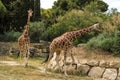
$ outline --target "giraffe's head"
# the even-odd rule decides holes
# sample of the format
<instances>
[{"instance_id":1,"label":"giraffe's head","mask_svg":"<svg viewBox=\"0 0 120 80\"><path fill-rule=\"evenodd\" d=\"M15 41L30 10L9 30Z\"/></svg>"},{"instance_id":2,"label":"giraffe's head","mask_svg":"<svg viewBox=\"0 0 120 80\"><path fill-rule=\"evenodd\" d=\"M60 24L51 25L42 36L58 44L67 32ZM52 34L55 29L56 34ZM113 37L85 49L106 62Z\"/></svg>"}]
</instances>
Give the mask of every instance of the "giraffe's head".
<instances>
[{"instance_id":1,"label":"giraffe's head","mask_svg":"<svg viewBox=\"0 0 120 80\"><path fill-rule=\"evenodd\" d=\"M31 17L33 12L32 9L29 9L28 11L28 15Z\"/></svg>"},{"instance_id":2,"label":"giraffe's head","mask_svg":"<svg viewBox=\"0 0 120 80\"><path fill-rule=\"evenodd\" d=\"M96 31L101 31L100 28L99 23L97 23L93 25L93 29L98 30Z\"/></svg>"}]
</instances>

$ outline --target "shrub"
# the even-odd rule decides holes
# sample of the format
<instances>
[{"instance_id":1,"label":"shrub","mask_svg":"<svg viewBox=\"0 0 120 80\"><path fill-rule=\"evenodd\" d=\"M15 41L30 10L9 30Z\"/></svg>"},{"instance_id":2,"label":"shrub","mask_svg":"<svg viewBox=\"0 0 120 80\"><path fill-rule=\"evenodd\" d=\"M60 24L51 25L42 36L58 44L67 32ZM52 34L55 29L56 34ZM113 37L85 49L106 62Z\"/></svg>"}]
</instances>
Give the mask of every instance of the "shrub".
<instances>
[{"instance_id":1,"label":"shrub","mask_svg":"<svg viewBox=\"0 0 120 80\"><path fill-rule=\"evenodd\" d=\"M120 53L120 31L118 30L115 31L110 33L106 32L104 32L98 36L91 39L87 42L86 48L91 49L99 49L111 52L116 54L117 52L117 54Z\"/></svg>"},{"instance_id":2,"label":"shrub","mask_svg":"<svg viewBox=\"0 0 120 80\"><path fill-rule=\"evenodd\" d=\"M42 22L34 22L30 24L30 36L31 42L39 42L40 39L42 39L42 33L44 32L45 28L44 23Z\"/></svg>"},{"instance_id":3,"label":"shrub","mask_svg":"<svg viewBox=\"0 0 120 80\"><path fill-rule=\"evenodd\" d=\"M49 27L47 29L43 34L44 38L45 39L50 41L54 38L58 36L59 36L67 31L76 30L86 27L92 25L97 22L101 22L101 18L96 16L95 15L91 13L85 12L78 10L71 10L71 11L67 13L63 16L59 16L57 19L57 23L52 25ZM89 37L87 36L82 37L82 39L85 38L83 42L85 42L91 37L96 34L94 34L93 32L93 34L89 34Z\"/></svg>"},{"instance_id":4,"label":"shrub","mask_svg":"<svg viewBox=\"0 0 120 80\"><path fill-rule=\"evenodd\" d=\"M18 37L22 34L19 32L18 32L11 30L13 31L6 32L2 35L0 35L0 41L17 41Z\"/></svg>"}]
</instances>

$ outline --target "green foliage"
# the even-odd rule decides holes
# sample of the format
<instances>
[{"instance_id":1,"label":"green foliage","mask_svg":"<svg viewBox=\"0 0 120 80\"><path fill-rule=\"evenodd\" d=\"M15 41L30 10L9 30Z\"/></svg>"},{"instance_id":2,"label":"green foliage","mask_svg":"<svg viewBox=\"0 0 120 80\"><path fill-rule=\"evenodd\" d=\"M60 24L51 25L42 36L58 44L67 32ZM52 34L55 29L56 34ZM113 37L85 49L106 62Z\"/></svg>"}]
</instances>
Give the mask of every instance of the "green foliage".
<instances>
[{"instance_id":1,"label":"green foliage","mask_svg":"<svg viewBox=\"0 0 120 80\"><path fill-rule=\"evenodd\" d=\"M0 32L1 33L3 33L10 30L11 26L13 28L11 29L16 29L18 31L22 31L23 28L24 30L24 25L26 24L27 20L28 13L27 11L31 8L33 11L33 15L31 19L31 21L39 21L40 19L40 0L4 0L0 0L0 24L1 22L0 27L0 29L2 29ZM1 17L1 14L2 16L4 13L4 15L5 16ZM5 14L5 13L7 9L7 14ZM3 4L1 4L1 1L2 1ZM2 14L1 13L2 11Z\"/></svg>"},{"instance_id":2,"label":"green foliage","mask_svg":"<svg viewBox=\"0 0 120 80\"><path fill-rule=\"evenodd\" d=\"M54 38L58 36L59 36L67 31L76 30L86 27L90 26L91 25L92 25L97 22L101 22L103 21L100 17L93 14L89 12L85 12L78 10L72 10L70 11L63 16L59 16L57 19L57 21L58 23L52 25L51 27L47 28L47 30L43 33L44 39L49 41L50 39L50 41ZM80 42L85 42L91 37L95 34L94 33L93 31L89 36L84 36L84 40L86 41L82 41Z\"/></svg>"},{"instance_id":3,"label":"green foliage","mask_svg":"<svg viewBox=\"0 0 120 80\"><path fill-rule=\"evenodd\" d=\"M91 39L90 40L87 44L86 47L90 49L100 49L114 53L120 53L120 44L119 46L120 42L120 31L118 30L114 31L116 32L107 33L109 32L104 32L98 36Z\"/></svg>"},{"instance_id":4,"label":"green foliage","mask_svg":"<svg viewBox=\"0 0 120 80\"><path fill-rule=\"evenodd\" d=\"M63 15L68 11L73 10L71 9L83 10L83 8L87 5L88 5L92 2L97 2L97 4L92 7L91 9L94 8L95 7L95 8L97 7L94 6L99 6L96 8L101 9L99 10L103 12L104 12L108 9L108 5L104 2L100 0L95 0L97 1L93 0L59 0L55 2L53 8L54 13L57 17L59 15ZM93 9L93 10L94 10L95 9Z\"/></svg>"},{"instance_id":5,"label":"green foliage","mask_svg":"<svg viewBox=\"0 0 120 80\"><path fill-rule=\"evenodd\" d=\"M48 19L52 17L52 9L41 9L41 15L42 19Z\"/></svg>"},{"instance_id":6,"label":"green foliage","mask_svg":"<svg viewBox=\"0 0 120 80\"><path fill-rule=\"evenodd\" d=\"M0 1L0 17L3 17L7 11L6 7L5 6L2 2L1 0Z\"/></svg>"},{"instance_id":7,"label":"green foliage","mask_svg":"<svg viewBox=\"0 0 120 80\"><path fill-rule=\"evenodd\" d=\"M97 11L103 12L107 11L108 7L108 5L102 1L101 1L97 0L99 1L94 1L93 3L93 1L89 3L91 4L86 5L84 8L84 10L94 13L99 12Z\"/></svg>"},{"instance_id":8,"label":"green foliage","mask_svg":"<svg viewBox=\"0 0 120 80\"><path fill-rule=\"evenodd\" d=\"M0 41L17 41L18 37L22 34L20 32L12 31L8 32L6 32L2 35L0 35Z\"/></svg>"},{"instance_id":9,"label":"green foliage","mask_svg":"<svg viewBox=\"0 0 120 80\"><path fill-rule=\"evenodd\" d=\"M30 24L30 36L31 42L39 42L40 39L42 39L42 33L44 32L45 28L44 23L42 22L34 22Z\"/></svg>"}]
</instances>

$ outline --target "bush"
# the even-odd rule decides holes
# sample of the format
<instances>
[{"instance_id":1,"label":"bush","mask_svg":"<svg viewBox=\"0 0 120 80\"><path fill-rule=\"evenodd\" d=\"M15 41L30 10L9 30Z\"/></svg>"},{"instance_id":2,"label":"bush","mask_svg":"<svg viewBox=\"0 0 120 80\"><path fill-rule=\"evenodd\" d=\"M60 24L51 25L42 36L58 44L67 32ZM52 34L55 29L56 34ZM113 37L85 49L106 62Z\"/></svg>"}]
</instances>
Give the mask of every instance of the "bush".
<instances>
[{"instance_id":1,"label":"bush","mask_svg":"<svg viewBox=\"0 0 120 80\"><path fill-rule=\"evenodd\" d=\"M40 39L42 39L42 33L44 32L45 28L44 23L42 22L34 22L30 24L30 36L31 42L39 42Z\"/></svg>"},{"instance_id":2,"label":"bush","mask_svg":"<svg viewBox=\"0 0 120 80\"><path fill-rule=\"evenodd\" d=\"M50 41L54 38L61 35L62 34L68 31L77 30L82 28L87 27L91 25L92 25L97 22L101 22L101 18L96 16L95 15L91 13L91 14L87 12L85 12L78 10L71 10L71 11L67 13L63 16L59 16L57 19L57 23L52 25L52 26L47 28L47 30L43 33L44 39L48 40L49 41ZM89 37L87 36L82 37L82 40L84 37L84 41L82 42L85 42L91 37L96 34L94 34L93 32L93 34L89 34Z\"/></svg>"},{"instance_id":3,"label":"bush","mask_svg":"<svg viewBox=\"0 0 120 80\"><path fill-rule=\"evenodd\" d=\"M89 49L99 49L111 52L116 54L120 53L120 31L118 30L115 31L110 33L106 32L104 32L98 36L93 38L87 42L86 48L87 47Z\"/></svg>"},{"instance_id":4,"label":"bush","mask_svg":"<svg viewBox=\"0 0 120 80\"><path fill-rule=\"evenodd\" d=\"M6 32L2 35L0 35L0 41L17 41L18 37L22 34L19 32L18 32L11 30L13 31Z\"/></svg>"}]
</instances>

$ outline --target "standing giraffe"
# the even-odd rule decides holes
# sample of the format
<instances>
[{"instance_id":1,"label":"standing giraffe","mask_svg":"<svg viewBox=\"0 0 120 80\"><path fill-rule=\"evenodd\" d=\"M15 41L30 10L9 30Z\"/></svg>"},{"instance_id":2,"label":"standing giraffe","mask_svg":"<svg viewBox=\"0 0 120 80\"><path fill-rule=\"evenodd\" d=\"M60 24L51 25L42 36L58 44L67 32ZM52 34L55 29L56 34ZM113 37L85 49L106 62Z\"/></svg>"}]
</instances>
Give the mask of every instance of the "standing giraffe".
<instances>
[{"instance_id":1,"label":"standing giraffe","mask_svg":"<svg viewBox=\"0 0 120 80\"><path fill-rule=\"evenodd\" d=\"M25 28L22 34L18 39L18 45L20 52L20 61L23 53L24 58L25 62L24 60L25 64L25 68L27 66L28 62L27 61L29 57L30 53L29 52L30 43L29 32L30 21L30 17L31 17L33 12L30 8L30 10L28 10L28 14L27 25L26 23Z\"/></svg>"},{"instance_id":2,"label":"standing giraffe","mask_svg":"<svg viewBox=\"0 0 120 80\"><path fill-rule=\"evenodd\" d=\"M53 40L50 45L49 50L50 48L50 52L45 62L47 62L47 68L50 61L53 56L53 54L56 54L56 62L58 66L59 64L59 56L62 50L64 51L64 59L63 63L65 68L64 69L64 73L67 77L66 68L66 56L69 50L70 51L73 47L73 42L75 39L76 38L79 36L83 35L88 32L92 30L98 30L99 32L99 24L97 24L99 23L95 24L86 28L81 29L79 30L71 31L67 32L60 36L54 39ZM74 62L74 58L72 52L70 52L72 60L73 64Z\"/></svg>"}]
</instances>

